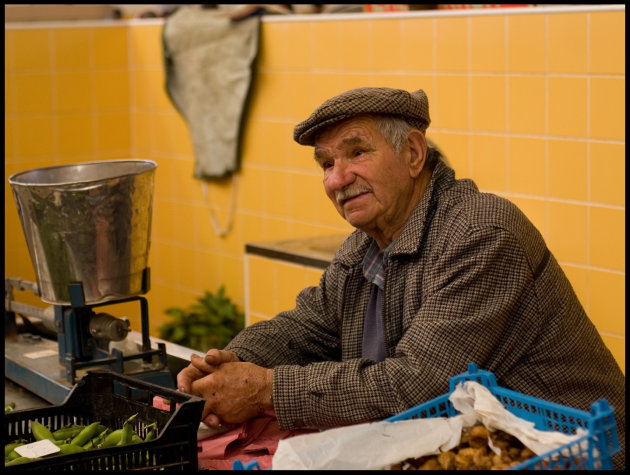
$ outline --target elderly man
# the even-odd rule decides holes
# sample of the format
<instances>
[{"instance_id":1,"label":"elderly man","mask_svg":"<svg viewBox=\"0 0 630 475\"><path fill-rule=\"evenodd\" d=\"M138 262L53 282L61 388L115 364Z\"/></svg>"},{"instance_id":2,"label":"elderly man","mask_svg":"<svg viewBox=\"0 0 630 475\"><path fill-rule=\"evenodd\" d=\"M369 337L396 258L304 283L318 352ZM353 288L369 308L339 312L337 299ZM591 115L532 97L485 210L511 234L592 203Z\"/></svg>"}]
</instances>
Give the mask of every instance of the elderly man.
<instances>
[{"instance_id":1,"label":"elderly man","mask_svg":"<svg viewBox=\"0 0 630 475\"><path fill-rule=\"evenodd\" d=\"M457 178L436 149L428 146L425 133L430 121L427 95L421 90L414 92L385 88L358 88L327 100L293 131L296 142L314 147L314 158L323 171L324 190L341 216L356 228L338 250L317 287L306 288L297 296L296 308L244 329L224 350L211 349L205 358L196 357L178 376L179 388L205 398L204 420L210 425L243 421L274 408L281 428L322 428L382 419L447 392L449 378L466 370L469 361L494 373L499 385L533 396L589 411L591 403L603 397L615 408L621 444L625 447L625 380L622 372L586 314L570 284L539 232L519 209L506 199L480 192L472 180ZM623 464L623 449L616 466Z\"/></svg>"}]
</instances>

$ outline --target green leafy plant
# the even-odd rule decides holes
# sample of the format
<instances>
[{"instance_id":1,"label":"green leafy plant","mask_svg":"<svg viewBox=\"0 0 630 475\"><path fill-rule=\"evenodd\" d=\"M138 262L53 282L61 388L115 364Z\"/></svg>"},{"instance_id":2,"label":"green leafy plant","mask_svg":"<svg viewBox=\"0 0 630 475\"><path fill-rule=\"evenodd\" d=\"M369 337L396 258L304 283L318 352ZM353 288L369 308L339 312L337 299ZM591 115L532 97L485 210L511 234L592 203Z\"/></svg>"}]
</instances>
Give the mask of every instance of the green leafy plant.
<instances>
[{"instance_id":1,"label":"green leafy plant","mask_svg":"<svg viewBox=\"0 0 630 475\"><path fill-rule=\"evenodd\" d=\"M160 338L189 348L204 352L212 348L223 349L244 326L244 314L238 311L237 307L225 294L225 289L222 285L216 294L206 291L204 296L197 299L197 303L185 309L176 307L166 309L165 314L172 316L172 321L159 326Z\"/></svg>"}]
</instances>

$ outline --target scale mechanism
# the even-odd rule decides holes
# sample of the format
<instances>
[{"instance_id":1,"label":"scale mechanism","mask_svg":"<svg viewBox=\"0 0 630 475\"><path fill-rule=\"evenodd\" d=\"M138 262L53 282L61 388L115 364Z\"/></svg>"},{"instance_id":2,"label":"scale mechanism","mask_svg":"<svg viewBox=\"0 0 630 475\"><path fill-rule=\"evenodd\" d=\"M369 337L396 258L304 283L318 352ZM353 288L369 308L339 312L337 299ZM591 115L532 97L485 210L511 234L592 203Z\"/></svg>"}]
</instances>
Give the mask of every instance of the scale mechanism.
<instances>
[{"instance_id":1,"label":"scale mechanism","mask_svg":"<svg viewBox=\"0 0 630 475\"><path fill-rule=\"evenodd\" d=\"M37 283L5 276L5 377L53 404L61 403L75 384L90 368L107 367L112 371L171 388L175 387L173 373L167 369L166 343L161 342L151 349L147 300L141 296L149 291L149 270L147 266L150 235L154 171L157 165L150 160L122 159L80 163L35 169L14 174L9 178L32 262L37 278ZM137 300L141 311L141 343L131 341L129 321L94 309L101 307ZM14 301L13 290L30 290L43 301L52 305L44 309ZM22 316L22 321L50 338L18 330L16 315Z\"/></svg>"},{"instance_id":2,"label":"scale mechanism","mask_svg":"<svg viewBox=\"0 0 630 475\"><path fill-rule=\"evenodd\" d=\"M37 295L37 285L20 279L5 278L5 336L5 370L5 376L51 403L58 404L63 401L78 379L89 369L106 366L112 371L134 377L166 387L175 388L173 378L167 367L166 343L159 342L156 349L152 349L149 334L148 301L140 295L91 305L85 303L82 283L70 283L71 305L55 305L45 309L13 301L12 290L33 290ZM130 331L129 321L125 318L119 318L103 312L95 312L94 308L122 303L137 300L141 308L142 342L140 351L123 352L118 348L110 348L110 342L123 342ZM56 330L56 342L36 334L17 332L16 314L21 315L33 329ZM149 269L145 271L148 283Z\"/></svg>"}]
</instances>

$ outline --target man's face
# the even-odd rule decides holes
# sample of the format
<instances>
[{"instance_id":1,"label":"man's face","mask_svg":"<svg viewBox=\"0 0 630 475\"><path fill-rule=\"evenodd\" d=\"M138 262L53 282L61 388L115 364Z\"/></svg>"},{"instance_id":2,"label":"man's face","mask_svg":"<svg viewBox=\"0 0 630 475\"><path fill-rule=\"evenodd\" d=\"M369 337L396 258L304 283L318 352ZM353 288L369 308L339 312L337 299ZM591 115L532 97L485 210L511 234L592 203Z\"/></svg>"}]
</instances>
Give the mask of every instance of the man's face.
<instances>
[{"instance_id":1,"label":"man's face","mask_svg":"<svg viewBox=\"0 0 630 475\"><path fill-rule=\"evenodd\" d=\"M333 125L320 134L315 143L315 159L324 172L323 182L326 193L342 217L355 227L371 235L387 236L400 230L406 221L413 207L410 201L413 189L413 183L406 154L407 148L398 156L377 129L373 119L366 116L360 116Z\"/></svg>"}]
</instances>

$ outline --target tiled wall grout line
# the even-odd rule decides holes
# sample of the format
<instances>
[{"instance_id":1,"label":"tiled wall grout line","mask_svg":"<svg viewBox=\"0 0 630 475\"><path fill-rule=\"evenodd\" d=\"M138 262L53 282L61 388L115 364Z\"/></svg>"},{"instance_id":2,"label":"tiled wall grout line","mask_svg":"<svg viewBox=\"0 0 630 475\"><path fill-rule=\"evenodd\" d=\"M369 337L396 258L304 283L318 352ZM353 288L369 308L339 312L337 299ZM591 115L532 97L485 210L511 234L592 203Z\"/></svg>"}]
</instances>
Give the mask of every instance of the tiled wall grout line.
<instances>
[{"instance_id":1,"label":"tiled wall grout line","mask_svg":"<svg viewBox=\"0 0 630 475\"><path fill-rule=\"evenodd\" d=\"M132 30L129 26L125 28L126 41L127 45L126 51L127 59L128 82L129 92L129 108L131 133L130 134L131 138L130 151L132 156L138 156L137 144L135 131L137 124L135 119L137 114L136 99L135 81L134 80L135 69L132 61L133 55L133 39Z\"/></svg>"},{"instance_id":2,"label":"tiled wall grout line","mask_svg":"<svg viewBox=\"0 0 630 475\"><path fill-rule=\"evenodd\" d=\"M509 49L510 45L509 40L509 19L508 15L505 15L504 20L504 42L505 46L504 53L504 73L506 77L505 98L505 126L506 132L511 130L510 115L510 83L507 79L508 77L505 73L507 72L509 61ZM511 191L511 157L510 152L511 150L509 138L513 136L510 134L505 141L505 150L506 162L505 177L506 187L508 191Z\"/></svg>"},{"instance_id":3,"label":"tiled wall grout line","mask_svg":"<svg viewBox=\"0 0 630 475\"><path fill-rule=\"evenodd\" d=\"M591 215L592 205L586 206L586 229L588 230L586 234L586 264L590 267L591 261L591 229ZM586 82L587 92L586 137L591 138L591 107L590 107L592 95L591 86L591 80L588 76ZM590 184L591 170L591 147L587 144L586 151L586 161L588 182L586 191L587 195L587 202L591 203L591 188ZM586 13L586 69L590 74L590 14ZM591 279L591 272L586 272L586 286L588 290L585 304L587 313L590 313L591 303L591 290L592 286Z\"/></svg>"},{"instance_id":4,"label":"tiled wall grout line","mask_svg":"<svg viewBox=\"0 0 630 475\"><path fill-rule=\"evenodd\" d=\"M58 96L58 84L56 70L56 44L54 36L54 31L50 30L48 33L49 51L49 69L44 73L50 75L51 81L51 107L52 111L57 111L59 107L57 96ZM59 132L58 118L56 113L51 114L49 113L45 115L51 116L51 124L53 132L53 148L52 153L53 163L56 165L60 164L60 160L58 152L59 146L58 132Z\"/></svg>"},{"instance_id":5,"label":"tiled wall grout line","mask_svg":"<svg viewBox=\"0 0 630 475\"><path fill-rule=\"evenodd\" d=\"M432 74L432 83L433 91L437 91L437 77L436 72L438 68L437 67L437 21L434 17L431 21L431 25L432 31L431 35L432 39L432 46L431 44L432 52L432 71L429 72ZM439 122L439 115L438 120Z\"/></svg>"},{"instance_id":6,"label":"tiled wall grout line","mask_svg":"<svg viewBox=\"0 0 630 475\"><path fill-rule=\"evenodd\" d=\"M472 22L472 18L467 18L467 46L466 44L467 52L467 91L468 95L467 114L468 123L466 128L468 135L468 151L469 173L473 180L476 176L476 171L474 165L472 131L472 120L473 112L472 107L473 107L471 98L472 94L472 77L471 73L472 65L472 27L471 29Z\"/></svg>"},{"instance_id":7,"label":"tiled wall grout line","mask_svg":"<svg viewBox=\"0 0 630 475\"><path fill-rule=\"evenodd\" d=\"M616 275L619 276L624 276L627 274L623 271L616 269L598 266L587 265L579 263L561 260L559 262L560 265L569 265L576 268L587 270L598 271Z\"/></svg>"},{"instance_id":8,"label":"tiled wall grout line","mask_svg":"<svg viewBox=\"0 0 630 475\"><path fill-rule=\"evenodd\" d=\"M601 330L598 332L603 336L610 336L618 338L624 338L624 334L620 333L613 332Z\"/></svg>"},{"instance_id":9,"label":"tiled wall grout line","mask_svg":"<svg viewBox=\"0 0 630 475\"><path fill-rule=\"evenodd\" d=\"M434 10L399 12L373 13L367 13L372 20L383 19L406 18L443 18L465 16L471 17L480 16L492 16L505 14L502 8L474 8L472 9ZM339 13L335 14L318 14L285 16L279 15L264 16L263 21L271 23L276 22L326 21L337 20L361 20L366 13ZM589 12L594 11L619 11L625 9L623 5L616 5L593 5L575 6L571 5L543 6L545 14ZM527 15L532 13L531 7L509 7L510 15Z\"/></svg>"},{"instance_id":10,"label":"tiled wall grout line","mask_svg":"<svg viewBox=\"0 0 630 475\"><path fill-rule=\"evenodd\" d=\"M297 22L312 22L350 20L365 20L367 14L371 20L384 19L389 20L399 18L403 19L414 18L442 18L464 16L483 16L502 15L507 14L500 8L480 8L476 9L436 10L377 13L355 13L315 14L287 15L268 15L262 17L262 23ZM154 19L125 19L110 23L99 21L84 20L78 24L74 21L42 21L35 24L28 22L12 22L5 25L5 29L73 28L89 27L94 28L102 28L113 27L125 24L130 27L139 26L162 26L165 22L161 17ZM613 4L606 5L563 5L544 7L544 14L616 11L625 11L625 5ZM512 7L508 10L510 15L529 15L533 13L531 7Z\"/></svg>"},{"instance_id":11,"label":"tiled wall grout line","mask_svg":"<svg viewBox=\"0 0 630 475\"><path fill-rule=\"evenodd\" d=\"M16 47L14 39L14 35L9 33L7 36L7 45L4 46L8 51L8 62L11 69L9 87L10 85L9 94L9 99L12 103L14 109L12 114L8 117L14 116L17 117L18 115L16 110L17 106L16 76L15 71L15 63ZM17 128L15 125L11 127L11 148L9 151L11 162L18 160L17 153ZM6 104L5 106L5 115L6 113ZM6 122L6 114L5 116L5 124Z\"/></svg>"},{"instance_id":12,"label":"tiled wall grout line","mask_svg":"<svg viewBox=\"0 0 630 475\"><path fill-rule=\"evenodd\" d=\"M545 226L543 236L548 239L549 234L550 206L549 208L550 182L549 176L550 170L550 166L549 162L550 158L549 145L549 111L550 107L549 94L549 53L548 49L549 33L549 25L548 16L545 16L544 36L545 34L544 63L545 87L545 140L544 138L545 146Z\"/></svg>"},{"instance_id":13,"label":"tiled wall grout line","mask_svg":"<svg viewBox=\"0 0 630 475\"><path fill-rule=\"evenodd\" d=\"M484 191L510 197L518 198L522 198L547 202L548 203L561 203L582 206L595 206L607 209L625 211L625 205L615 205L604 203L598 203L590 201L569 199L567 198L558 198L550 196L548 197L541 197L537 195L511 192L504 192L500 190L484 189Z\"/></svg>"},{"instance_id":14,"label":"tiled wall grout line","mask_svg":"<svg viewBox=\"0 0 630 475\"><path fill-rule=\"evenodd\" d=\"M94 157L98 154L98 144L100 143L99 130L99 122L100 118L98 112L96 93L96 74L95 51L94 30L90 29L88 33L89 49L90 53L89 58L89 75L91 83L90 91L90 95L92 103L90 112L92 120L92 147L93 145L92 153Z\"/></svg>"},{"instance_id":15,"label":"tiled wall grout line","mask_svg":"<svg viewBox=\"0 0 630 475\"><path fill-rule=\"evenodd\" d=\"M250 284L251 280L250 277L249 256L245 253L243 260L244 289L244 304L245 326L251 325L251 299L250 295L251 289Z\"/></svg>"}]
</instances>

